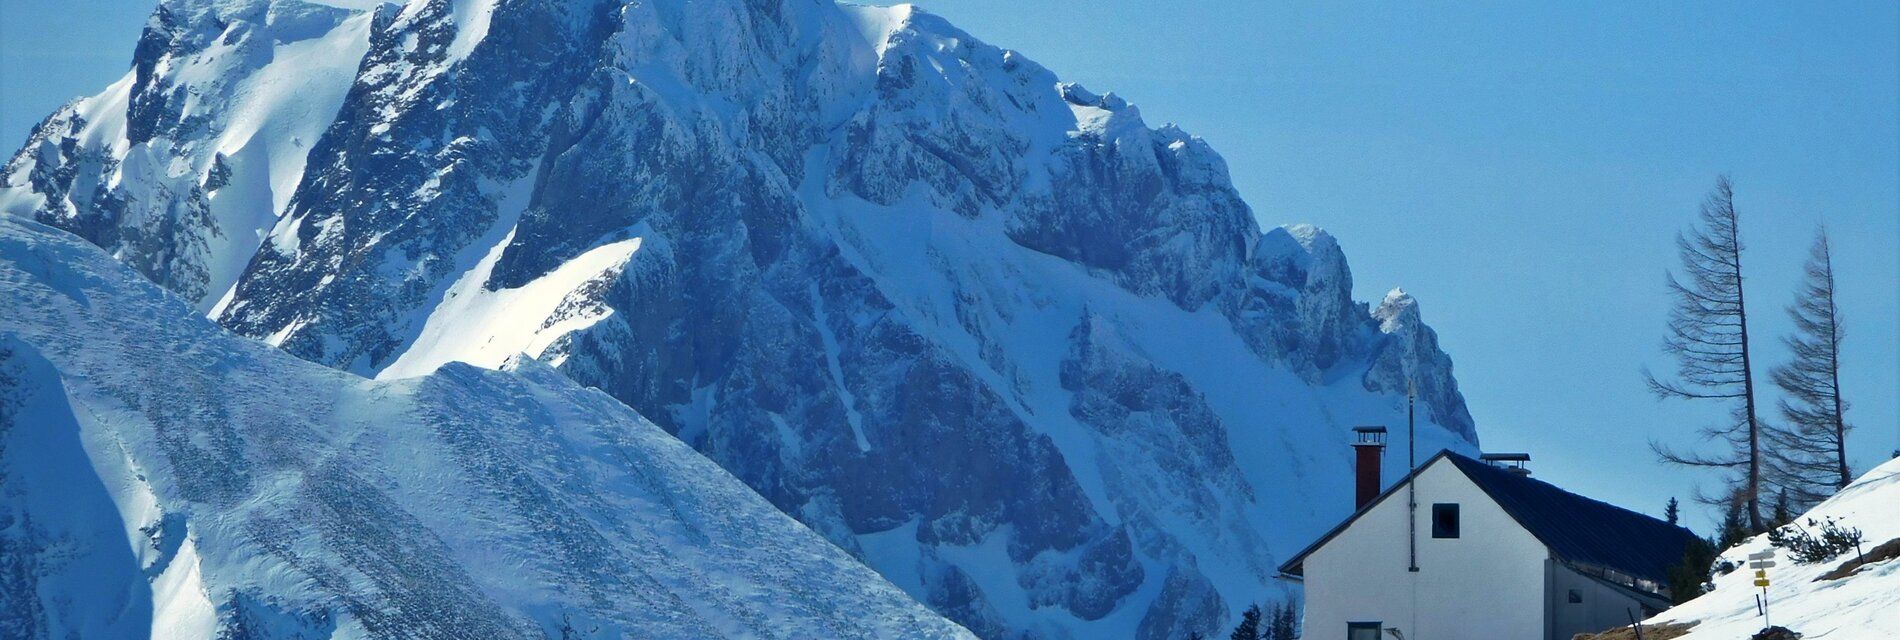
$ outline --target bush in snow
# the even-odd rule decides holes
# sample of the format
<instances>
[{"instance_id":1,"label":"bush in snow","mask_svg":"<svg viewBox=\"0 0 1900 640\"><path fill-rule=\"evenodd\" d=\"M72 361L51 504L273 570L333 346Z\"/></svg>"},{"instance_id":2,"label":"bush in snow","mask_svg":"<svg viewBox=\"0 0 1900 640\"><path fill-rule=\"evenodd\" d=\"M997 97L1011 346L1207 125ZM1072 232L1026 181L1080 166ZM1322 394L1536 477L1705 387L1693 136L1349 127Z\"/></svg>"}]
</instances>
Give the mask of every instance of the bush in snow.
<instances>
[{"instance_id":1,"label":"bush in snow","mask_svg":"<svg viewBox=\"0 0 1900 640\"><path fill-rule=\"evenodd\" d=\"M1798 564L1812 564L1832 560L1848 550L1858 551L1863 535L1858 528L1842 527L1834 518L1827 518L1817 526L1815 519L1809 518L1807 522L1808 527L1818 527L1821 535L1817 536L1798 524L1791 524L1769 531L1768 536L1772 546L1786 550Z\"/></svg>"}]
</instances>

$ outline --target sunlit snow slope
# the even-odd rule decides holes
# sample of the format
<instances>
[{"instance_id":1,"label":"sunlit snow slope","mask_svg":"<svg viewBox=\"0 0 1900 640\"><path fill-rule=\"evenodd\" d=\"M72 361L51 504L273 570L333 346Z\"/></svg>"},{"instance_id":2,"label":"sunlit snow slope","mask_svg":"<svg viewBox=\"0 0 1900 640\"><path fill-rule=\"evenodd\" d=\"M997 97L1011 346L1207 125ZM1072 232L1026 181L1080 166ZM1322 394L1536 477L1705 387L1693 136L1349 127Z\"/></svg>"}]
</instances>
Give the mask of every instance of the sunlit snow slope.
<instances>
[{"instance_id":1,"label":"sunlit snow slope","mask_svg":"<svg viewBox=\"0 0 1900 640\"><path fill-rule=\"evenodd\" d=\"M1832 561L1809 565L1796 564L1786 552L1772 548L1764 534L1725 552L1720 559L1742 567L1750 553L1775 549L1777 566L1770 569L1769 619L1758 615L1755 599L1762 591L1753 585L1754 574L1745 567L1714 578L1715 591L1661 614L1647 623L1696 622L1694 629L1680 640L1725 640L1750 637L1771 622L1818 640L1889 640L1900 637L1900 558L1867 563L1846 577L1830 580L1820 578L1856 556L1852 551ZM1800 524L1832 518L1844 526L1861 529L1865 537L1864 552L1889 541L1900 540L1900 458L1870 470L1841 492L1794 520Z\"/></svg>"},{"instance_id":2,"label":"sunlit snow slope","mask_svg":"<svg viewBox=\"0 0 1900 640\"><path fill-rule=\"evenodd\" d=\"M9 638L961 638L969 636L771 505L712 463L614 400L528 359L505 373L452 364L427 377L380 383L306 362L217 328L179 300L67 233L0 215L0 394L0 637Z\"/></svg>"}]
</instances>

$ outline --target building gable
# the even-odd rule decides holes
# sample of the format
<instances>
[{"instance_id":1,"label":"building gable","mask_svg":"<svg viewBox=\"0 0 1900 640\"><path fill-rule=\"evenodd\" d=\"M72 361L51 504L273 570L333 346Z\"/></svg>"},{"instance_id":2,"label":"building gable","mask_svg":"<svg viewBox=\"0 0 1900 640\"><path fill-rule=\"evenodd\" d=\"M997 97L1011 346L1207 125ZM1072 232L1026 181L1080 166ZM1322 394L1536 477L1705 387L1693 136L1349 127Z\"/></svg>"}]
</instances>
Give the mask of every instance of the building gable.
<instances>
[{"instance_id":1,"label":"building gable","mask_svg":"<svg viewBox=\"0 0 1900 640\"><path fill-rule=\"evenodd\" d=\"M1303 558L1302 568L1307 576L1303 612L1311 638L1343 637L1347 623L1375 621L1416 638L1545 638L1547 576L1552 559L1547 548L1455 466L1440 461L1424 466L1388 500L1374 502L1331 540ZM1416 490L1417 510L1408 509L1408 488ZM1448 521L1435 523L1434 512L1441 512Z\"/></svg>"},{"instance_id":2,"label":"building gable","mask_svg":"<svg viewBox=\"0 0 1900 640\"><path fill-rule=\"evenodd\" d=\"M1389 498L1413 481L1421 472L1431 467L1441 459L1453 454L1448 450L1443 450L1406 474L1371 501L1348 517L1279 567L1279 571L1284 575L1295 577L1303 577L1302 563L1307 557L1340 535L1366 514L1376 509Z\"/></svg>"},{"instance_id":3,"label":"building gable","mask_svg":"<svg viewBox=\"0 0 1900 640\"><path fill-rule=\"evenodd\" d=\"M1520 525L1544 544L1555 558L1571 564L1620 572L1650 582L1666 585L1668 569L1679 563L1694 534L1683 528L1626 509L1574 494L1539 480L1513 473L1446 450L1428 459L1351 516L1280 566L1281 574L1296 577L1303 576L1303 560L1416 479L1421 472L1446 459Z\"/></svg>"}]
</instances>

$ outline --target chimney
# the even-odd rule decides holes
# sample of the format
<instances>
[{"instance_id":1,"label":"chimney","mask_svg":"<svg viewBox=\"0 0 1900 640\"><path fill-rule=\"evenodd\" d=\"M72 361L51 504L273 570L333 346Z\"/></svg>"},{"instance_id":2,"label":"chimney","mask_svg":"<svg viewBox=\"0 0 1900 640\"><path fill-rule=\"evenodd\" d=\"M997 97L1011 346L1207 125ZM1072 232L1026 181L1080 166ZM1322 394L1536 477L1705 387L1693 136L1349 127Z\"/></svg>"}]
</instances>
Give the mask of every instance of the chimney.
<instances>
[{"instance_id":1,"label":"chimney","mask_svg":"<svg viewBox=\"0 0 1900 640\"><path fill-rule=\"evenodd\" d=\"M1384 426L1360 426L1353 429L1356 439L1353 445L1356 454L1355 473L1356 478L1355 495L1355 511L1362 509L1376 498L1382 489L1381 474L1381 466L1387 431Z\"/></svg>"},{"instance_id":2,"label":"chimney","mask_svg":"<svg viewBox=\"0 0 1900 640\"><path fill-rule=\"evenodd\" d=\"M1530 456L1526 453L1493 453L1480 455L1480 460L1492 466L1522 477L1529 477L1531 473L1527 466Z\"/></svg>"}]
</instances>

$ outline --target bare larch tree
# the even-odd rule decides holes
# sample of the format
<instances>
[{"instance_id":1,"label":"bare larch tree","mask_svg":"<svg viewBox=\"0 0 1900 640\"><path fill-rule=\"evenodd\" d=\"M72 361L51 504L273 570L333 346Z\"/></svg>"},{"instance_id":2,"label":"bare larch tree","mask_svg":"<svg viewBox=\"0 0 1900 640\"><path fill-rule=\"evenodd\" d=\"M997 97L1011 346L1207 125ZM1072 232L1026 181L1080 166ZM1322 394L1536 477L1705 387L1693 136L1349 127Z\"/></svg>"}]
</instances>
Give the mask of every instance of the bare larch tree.
<instances>
[{"instance_id":1,"label":"bare larch tree","mask_svg":"<svg viewBox=\"0 0 1900 640\"><path fill-rule=\"evenodd\" d=\"M1653 441L1651 446L1665 462L1696 467L1724 468L1733 471L1727 491L1703 497L1704 501L1740 501L1749 526L1756 531L1762 530L1763 430L1758 417L1748 338L1748 325L1744 294L1738 219L1730 180L1723 175L1700 207L1700 224L1676 237L1683 278L1669 273L1666 284L1675 304L1669 315L1663 349L1677 361L1677 375L1661 379L1646 369L1644 375L1648 388L1659 397L1710 401L1730 404L1732 421L1702 428L1702 437L1719 445L1715 451L1678 450Z\"/></svg>"},{"instance_id":2,"label":"bare larch tree","mask_svg":"<svg viewBox=\"0 0 1900 640\"><path fill-rule=\"evenodd\" d=\"M1787 492L1788 498L1803 510L1827 498L1853 480L1846 456L1845 437L1850 427L1843 418L1849 404L1843 400L1840 385L1840 345L1843 336L1839 320L1829 240L1824 228L1817 233L1794 303L1787 308L1796 331L1782 339L1792 354L1792 360L1771 370L1773 382L1785 393L1778 406L1785 425L1768 425L1771 481Z\"/></svg>"}]
</instances>

